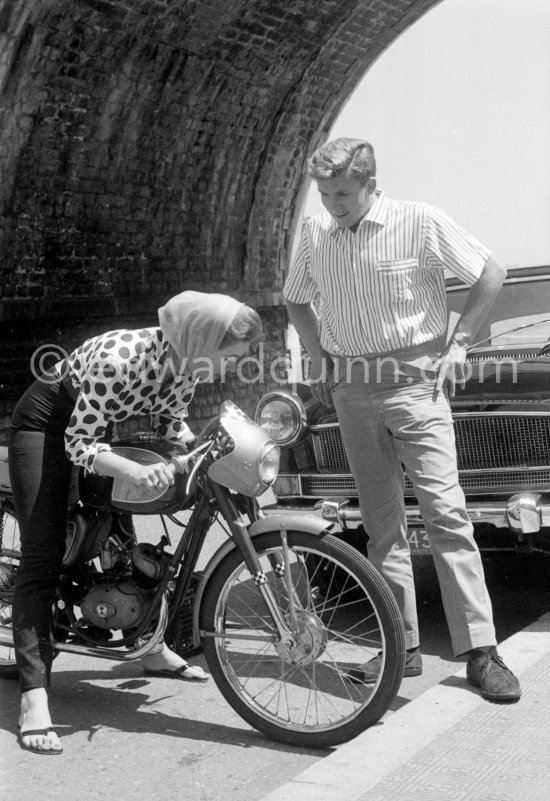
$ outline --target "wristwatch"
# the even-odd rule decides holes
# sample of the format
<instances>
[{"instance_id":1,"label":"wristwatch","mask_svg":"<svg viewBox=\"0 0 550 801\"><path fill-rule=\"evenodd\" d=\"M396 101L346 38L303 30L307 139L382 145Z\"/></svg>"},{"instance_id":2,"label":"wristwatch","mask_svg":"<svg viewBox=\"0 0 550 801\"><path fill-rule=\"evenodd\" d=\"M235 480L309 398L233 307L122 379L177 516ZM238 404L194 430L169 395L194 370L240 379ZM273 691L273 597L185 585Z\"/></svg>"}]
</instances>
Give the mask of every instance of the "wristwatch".
<instances>
[{"instance_id":1,"label":"wristwatch","mask_svg":"<svg viewBox=\"0 0 550 801\"><path fill-rule=\"evenodd\" d=\"M456 344L461 347L468 348L470 343L469 340L469 335L465 333L461 332L456 332L451 336L450 341Z\"/></svg>"}]
</instances>

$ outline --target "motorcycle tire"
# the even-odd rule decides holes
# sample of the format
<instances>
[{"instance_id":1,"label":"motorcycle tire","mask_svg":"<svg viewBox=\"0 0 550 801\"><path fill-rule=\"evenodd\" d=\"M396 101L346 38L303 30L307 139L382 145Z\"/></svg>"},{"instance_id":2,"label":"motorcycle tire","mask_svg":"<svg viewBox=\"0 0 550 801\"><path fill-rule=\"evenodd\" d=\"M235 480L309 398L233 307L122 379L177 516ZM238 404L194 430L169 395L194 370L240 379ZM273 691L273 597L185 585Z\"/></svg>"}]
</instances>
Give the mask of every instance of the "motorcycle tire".
<instances>
[{"instance_id":1,"label":"motorcycle tire","mask_svg":"<svg viewBox=\"0 0 550 801\"><path fill-rule=\"evenodd\" d=\"M19 529L16 519L10 513L0 513L0 626L11 628L12 624L12 609L15 578L20 559L20 552ZM0 678L17 679L18 674L13 647L0 645Z\"/></svg>"},{"instance_id":2,"label":"motorcycle tire","mask_svg":"<svg viewBox=\"0 0 550 801\"><path fill-rule=\"evenodd\" d=\"M215 569L205 589L199 616L205 656L212 675L227 702L245 721L274 740L299 747L326 748L348 741L376 723L390 707L402 680L405 658L405 639L401 615L390 589L375 568L355 549L331 535L318 536L298 531L288 531L288 550L293 589L288 591L280 531L265 533L252 538L262 567L262 576L251 577L240 551L231 551ZM281 641L259 588L263 582L268 582L285 623L293 630L293 644ZM380 653L382 666L376 682L369 684L358 681L350 673Z\"/></svg>"}]
</instances>

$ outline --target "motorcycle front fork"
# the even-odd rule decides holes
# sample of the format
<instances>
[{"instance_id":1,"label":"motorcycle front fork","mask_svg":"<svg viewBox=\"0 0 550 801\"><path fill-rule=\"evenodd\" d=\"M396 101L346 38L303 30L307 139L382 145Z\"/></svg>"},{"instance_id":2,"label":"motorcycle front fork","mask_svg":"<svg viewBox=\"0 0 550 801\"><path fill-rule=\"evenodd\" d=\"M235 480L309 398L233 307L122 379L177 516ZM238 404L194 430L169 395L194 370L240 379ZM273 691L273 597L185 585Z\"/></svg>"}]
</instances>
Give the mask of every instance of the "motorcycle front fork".
<instances>
[{"instance_id":1,"label":"motorcycle front fork","mask_svg":"<svg viewBox=\"0 0 550 801\"><path fill-rule=\"evenodd\" d=\"M290 628L281 613L280 607L269 585L267 576L263 570L249 533L247 524L225 491L217 485L213 485L213 489L217 502L224 517L230 528L236 546L242 554L248 569L266 605L281 642L288 647L292 647L295 643L295 637L293 632L297 632L298 626L296 610L299 605L297 599L291 574L287 534L285 529L281 530L282 551L272 554L270 558L274 573L284 581L288 596L289 606Z\"/></svg>"}]
</instances>

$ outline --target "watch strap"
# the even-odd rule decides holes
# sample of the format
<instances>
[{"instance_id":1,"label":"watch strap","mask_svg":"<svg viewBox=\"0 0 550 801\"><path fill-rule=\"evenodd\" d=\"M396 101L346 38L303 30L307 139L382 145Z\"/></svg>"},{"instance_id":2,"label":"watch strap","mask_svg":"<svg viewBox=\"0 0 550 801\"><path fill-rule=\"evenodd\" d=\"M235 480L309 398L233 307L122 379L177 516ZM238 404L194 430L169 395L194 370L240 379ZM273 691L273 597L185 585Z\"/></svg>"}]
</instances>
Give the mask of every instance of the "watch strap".
<instances>
[{"instance_id":1,"label":"watch strap","mask_svg":"<svg viewBox=\"0 0 550 801\"><path fill-rule=\"evenodd\" d=\"M468 348L470 344L469 340L469 336L465 333L457 332L452 335L449 342L453 342L459 346L462 347Z\"/></svg>"}]
</instances>

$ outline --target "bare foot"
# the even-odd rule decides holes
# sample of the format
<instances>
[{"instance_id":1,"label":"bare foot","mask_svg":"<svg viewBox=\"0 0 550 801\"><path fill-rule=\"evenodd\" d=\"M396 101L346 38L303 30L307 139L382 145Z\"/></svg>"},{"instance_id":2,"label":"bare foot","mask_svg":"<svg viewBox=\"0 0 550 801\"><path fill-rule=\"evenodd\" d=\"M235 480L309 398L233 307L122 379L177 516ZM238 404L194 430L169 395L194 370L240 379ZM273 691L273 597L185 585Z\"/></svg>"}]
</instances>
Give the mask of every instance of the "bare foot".
<instances>
[{"instance_id":1,"label":"bare foot","mask_svg":"<svg viewBox=\"0 0 550 801\"><path fill-rule=\"evenodd\" d=\"M23 693L21 700L21 710L18 724L21 735L21 744L27 749L38 752L51 751L59 752L63 750L57 734L53 730L46 731L52 727L52 723L49 711L47 695L45 688L37 688ZM33 730L34 734L24 734Z\"/></svg>"},{"instance_id":2,"label":"bare foot","mask_svg":"<svg viewBox=\"0 0 550 801\"><path fill-rule=\"evenodd\" d=\"M142 664L145 670L155 671L162 670L166 670L175 671L187 664L184 659L174 652L164 643L162 643L162 648L156 649L142 658Z\"/></svg>"},{"instance_id":3,"label":"bare foot","mask_svg":"<svg viewBox=\"0 0 550 801\"><path fill-rule=\"evenodd\" d=\"M190 681L196 681L203 682L208 680L209 676L200 666L191 666L180 656L173 651L164 643L162 643L162 648L155 649L152 653L148 654L141 659L145 673L156 673L161 672L170 673L179 678Z\"/></svg>"}]
</instances>

